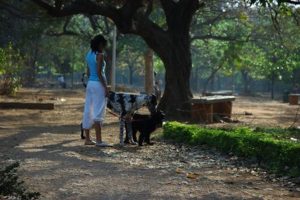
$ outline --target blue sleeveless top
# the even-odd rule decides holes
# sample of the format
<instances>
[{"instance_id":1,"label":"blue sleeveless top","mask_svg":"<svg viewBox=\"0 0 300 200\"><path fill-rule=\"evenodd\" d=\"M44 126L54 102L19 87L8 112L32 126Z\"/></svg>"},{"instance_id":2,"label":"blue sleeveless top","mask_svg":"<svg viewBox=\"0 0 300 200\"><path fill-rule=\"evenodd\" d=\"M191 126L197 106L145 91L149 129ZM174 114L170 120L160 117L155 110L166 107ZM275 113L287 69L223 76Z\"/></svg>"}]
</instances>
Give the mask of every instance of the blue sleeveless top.
<instances>
[{"instance_id":1,"label":"blue sleeveless top","mask_svg":"<svg viewBox=\"0 0 300 200\"><path fill-rule=\"evenodd\" d=\"M91 50L87 53L86 57L86 61L89 69L90 75L88 80L91 81L100 81L100 80L97 73L97 57L96 59L97 53L91 51ZM106 63L103 58L102 75L104 80L107 84L105 73Z\"/></svg>"}]
</instances>

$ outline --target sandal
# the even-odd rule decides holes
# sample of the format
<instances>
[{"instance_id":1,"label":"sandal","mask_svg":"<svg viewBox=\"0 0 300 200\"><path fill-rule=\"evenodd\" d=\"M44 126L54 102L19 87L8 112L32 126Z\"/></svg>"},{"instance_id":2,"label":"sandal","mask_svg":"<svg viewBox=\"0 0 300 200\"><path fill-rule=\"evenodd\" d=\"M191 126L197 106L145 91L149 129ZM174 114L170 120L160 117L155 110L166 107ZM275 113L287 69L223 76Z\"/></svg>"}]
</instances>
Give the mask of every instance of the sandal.
<instances>
[{"instance_id":1,"label":"sandal","mask_svg":"<svg viewBox=\"0 0 300 200\"><path fill-rule=\"evenodd\" d=\"M95 145L97 143L95 141L89 140L90 141L85 141L84 145Z\"/></svg>"},{"instance_id":2,"label":"sandal","mask_svg":"<svg viewBox=\"0 0 300 200\"><path fill-rule=\"evenodd\" d=\"M112 147L112 145L110 144L105 143L107 142L97 142L96 145L98 147Z\"/></svg>"}]
</instances>

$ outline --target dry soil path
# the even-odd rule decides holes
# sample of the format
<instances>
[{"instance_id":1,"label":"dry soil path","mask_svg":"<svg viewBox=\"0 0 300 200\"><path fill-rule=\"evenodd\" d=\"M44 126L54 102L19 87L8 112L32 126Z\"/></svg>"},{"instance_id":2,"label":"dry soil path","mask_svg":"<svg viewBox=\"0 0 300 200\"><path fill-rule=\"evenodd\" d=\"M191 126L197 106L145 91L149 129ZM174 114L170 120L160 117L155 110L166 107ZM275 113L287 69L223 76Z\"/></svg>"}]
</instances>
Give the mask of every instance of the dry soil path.
<instances>
[{"instance_id":1,"label":"dry soil path","mask_svg":"<svg viewBox=\"0 0 300 200\"><path fill-rule=\"evenodd\" d=\"M11 101L35 101L54 102L56 106L55 110L50 111L32 110L0 110L0 165L16 161L21 161L20 176L25 182L31 191L37 191L41 193L41 199L160 199L270 199L289 199L293 200L300 199L300 188L291 183L274 178L268 175L254 165L246 167L243 162L234 156L223 155L213 150L202 147L197 148L178 145L157 140L155 145L142 147L128 146L121 148L117 146L109 148L99 148L91 146L84 146L79 136L79 124L81 119L84 99L82 91L25 91ZM118 144L118 119L108 113L103 131L104 139L112 144ZM241 113L250 107L239 107L236 111ZM236 105L246 105L238 101ZM8 101L2 96L2 101ZM286 112L281 110L275 112Z\"/></svg>"}]
</instances>

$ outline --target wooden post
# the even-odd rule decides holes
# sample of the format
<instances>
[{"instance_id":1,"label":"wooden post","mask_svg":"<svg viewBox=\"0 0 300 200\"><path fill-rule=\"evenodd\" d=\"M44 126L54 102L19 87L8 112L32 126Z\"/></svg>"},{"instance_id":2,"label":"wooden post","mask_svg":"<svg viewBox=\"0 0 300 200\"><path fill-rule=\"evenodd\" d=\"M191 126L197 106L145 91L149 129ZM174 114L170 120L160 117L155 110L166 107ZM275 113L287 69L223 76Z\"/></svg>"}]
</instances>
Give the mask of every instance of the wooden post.
<instances>
[{"instance_id":1,"label":"wooden post","mask_svg":"<svg viewBox=\"0 0 300 200\"><path fill-rule=\"evenodd\" d=\"M54 104L52 103L31 103L13 102L0 102L0 108L3 109L32 109L49 110L53 110L54 108Z\"/></svg>"},{"instance_id":2,"label":"wooden post","mask_svg":"<svg viewBox=\"0 0 300 200\"><path fill-rule=\"evenodd\" d=\"M153 57L153 51L152 49L148 49L145 53L144 57L145 61L145 92L148 94L152 94L154 92L153 89Z\"/></svg>"},{"instance_id":3,"label":"wooden post","mask_svg":"<svg viewBox=\"0 0 300 200\"><path fill-rule=\"evenodd\" d=\"M111 72L110 76L111 74L110 81L111 81L110 85L111 85L110 89L111 91L115 91L115 85L116 87L115 81L116 59L116 40L117 30L116 26L114 26L113 33L113 40L112 57L112 61Z\"/></svg>"}]
</instances>

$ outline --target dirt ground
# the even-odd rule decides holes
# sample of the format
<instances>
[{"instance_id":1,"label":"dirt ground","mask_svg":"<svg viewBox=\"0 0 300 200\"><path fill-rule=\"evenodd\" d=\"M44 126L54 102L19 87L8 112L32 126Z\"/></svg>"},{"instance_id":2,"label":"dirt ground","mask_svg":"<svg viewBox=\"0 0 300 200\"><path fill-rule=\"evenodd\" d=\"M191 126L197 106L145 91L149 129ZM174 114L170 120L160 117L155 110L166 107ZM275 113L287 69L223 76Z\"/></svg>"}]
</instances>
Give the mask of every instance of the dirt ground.
<instances>
[{"instance_id":1,"label":"dirt ground","mask_svg":"<svg viewBox=\"0 0 300 200\"><path fill-rule=\"evenodd\" d=\"M81 121L85 93L81 90L43 90L23 89L14 97L6 97L0 96L0 102L9 101L34 102L55 102L55 110L0 109L0 160L1 166L15 161L21 161L20 176L31 191L41 192L41 199L64 199L68 200L83 199L201 199L224 199L228 200L235 199L290 199L295 200L300 198L300 186L291 182L285 177L278 178L265 172L254 165L248 166L236 157L232 155L223 155L214 150L203 147L191 147L179 145L156 139L155 145L142 147L132 146L126 146L122 149L118 145L118 119L108 112L103 130L104 140L116 145L110 148L102 148L91 146L85 146L80 138L80 132L79 125ZM233 104L233 119L239 120L239 124L225 124L226 126L248 125L253 126L281 127L300 126L300 121L297 115L300 106L292 106L276 101L271 101L265 98L238 97ZM220 126L224 124L215 124L215 126ZM245 115L245 112L253 114Z\"/></svg>"}]
</instances>

